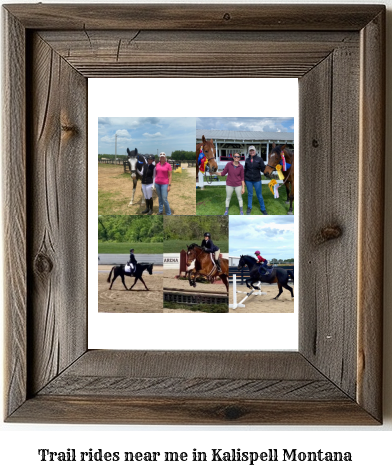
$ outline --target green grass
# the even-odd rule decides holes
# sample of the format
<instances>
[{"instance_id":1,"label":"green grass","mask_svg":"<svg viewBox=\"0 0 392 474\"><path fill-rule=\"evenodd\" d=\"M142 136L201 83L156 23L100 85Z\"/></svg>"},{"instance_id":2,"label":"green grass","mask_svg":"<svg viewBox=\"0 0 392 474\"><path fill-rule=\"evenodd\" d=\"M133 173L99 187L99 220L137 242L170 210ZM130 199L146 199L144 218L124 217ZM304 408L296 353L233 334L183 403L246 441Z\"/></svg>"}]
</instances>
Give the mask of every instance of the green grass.
<instances>
[{"instance_id":1,"label":"green grass","mask_svg":"<svg viewBox=\"0 0 392 474\"><path fill-rule=\"evenodd\" d=\"M184 309L201 312L212 313L228 313L228 305L224 304L216 304L218 305L210 304L212 305L202 304L190 305L167 302L164 302L164 308L173 309Z\"/></svg>"},{"instance_id":2,"label":"green grass","mask_svg":"<svg viewBox=\"0 0 392 474\"><path fill-rule=\"evenodd\" d=\"M200 245L202 240L202 235L196 242L192 241L183 241L171 240L165 241L163 245L164 253L178 253L183 249L185 250L190 243L195 243ZM228 253L228 240L224 241L217 241L213 240L214 244L218 246L223 253Z\"/></svg>"},{"instance_id":3,"label":"green grass","mask_svg":"<svg viewBox=\"0 0 392 474\"><path fill-rule=\"evenodd\" d=\"M124 254L129 253L130 248L135 248L135 254L141 253L144 254L163 254L163 243L120 243L102 242L98 242L98 253L107 254Z\"/></svg>"},{"instance_id":4,"label":"green grass","mask_svg":"<svg viewBox=\"0 0 392 474\"><path fill-rule=\"evenodd\" d=\"M196 189L196 215L223 215L225 211L225 207L226 191L225 186L211 186L205 185L204 190ZM269 185L262 185L262 194L267 212L271 215L286 215L289 208L289 204L285 204L286 194L286 189L283 187L279 188L279 198L275 199L268 186ZM233 193L230 204L229 211L229 215L239 215L240 211L236 194ZM255 191L254 189L252 203L252 215L262 215ZM243 208L244 214L246 214L248 198L248 194L245 186L245 192L242 196L243 200Z\"/></svg>"}]
</instances>

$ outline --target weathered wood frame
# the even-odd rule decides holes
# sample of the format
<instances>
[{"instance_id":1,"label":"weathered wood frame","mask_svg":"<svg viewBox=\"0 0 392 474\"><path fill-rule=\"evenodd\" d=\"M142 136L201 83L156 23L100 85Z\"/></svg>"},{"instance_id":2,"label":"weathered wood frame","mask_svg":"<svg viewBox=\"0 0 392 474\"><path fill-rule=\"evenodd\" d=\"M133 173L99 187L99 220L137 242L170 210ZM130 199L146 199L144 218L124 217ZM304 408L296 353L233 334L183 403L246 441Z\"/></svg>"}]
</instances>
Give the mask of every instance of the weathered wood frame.
<instances>
[{"instance_id":1,"label":"weathered wood frame","mask_svg":"<svg viewBox=\"0 0 392 474\"><path fill-rule=\"evenodd\" d=\"M3 10L4 32L4 124L3 165L4 190L6 360L5 381L6 393L5 420L16 422L244 424L376 424L382 423L382 366L383 186L385 91L385 6L375 5L63 5L6 5ZM299 153L301 206L300 211L300 336L298 352L219 352L89 351L87 347L87 281L86 266L87 226L87 77L116 77L299 77L300 98L300 134ZM233 65L240 59L241 67Z\"/></svg>"}]
</instances>

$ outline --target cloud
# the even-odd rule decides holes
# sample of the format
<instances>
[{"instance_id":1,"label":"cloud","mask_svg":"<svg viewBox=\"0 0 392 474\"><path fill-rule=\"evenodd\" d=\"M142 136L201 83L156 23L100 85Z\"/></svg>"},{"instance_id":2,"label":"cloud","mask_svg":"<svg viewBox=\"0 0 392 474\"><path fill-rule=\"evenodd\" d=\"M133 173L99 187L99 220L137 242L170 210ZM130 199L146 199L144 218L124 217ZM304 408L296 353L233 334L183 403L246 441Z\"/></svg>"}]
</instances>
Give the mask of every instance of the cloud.
<instances>
[{"instance_id":1,"label":"cloud","mask_svg":"<svg viewBox=\"0 0 392 474\"><path fill-rule=\"evenodd\" d=\"M164 136L159 132L154 133L156 134L152 134L150 133L147 132L143 133L143 136L150 138L159 138Z\"/></svg>"}]
</instances>

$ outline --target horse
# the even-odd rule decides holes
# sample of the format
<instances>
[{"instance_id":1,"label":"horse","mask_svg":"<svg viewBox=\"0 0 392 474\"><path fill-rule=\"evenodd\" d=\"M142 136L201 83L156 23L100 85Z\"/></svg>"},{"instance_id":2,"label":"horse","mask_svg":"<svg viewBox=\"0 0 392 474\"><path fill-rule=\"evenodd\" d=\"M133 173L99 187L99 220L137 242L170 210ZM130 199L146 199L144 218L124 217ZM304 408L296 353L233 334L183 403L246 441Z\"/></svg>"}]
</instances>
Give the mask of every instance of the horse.
<instances>
[{"instance_id":1,"label":"horse","mask_svg":"<svg viewBox=\"0 0 392 474\"><path fill-rule=\"evenodd\" d=\"M137 148L131 151L127 148L128 160L130 164L130 168L131 174L133 181L133 186L132 197L130 202L127 207L129 207L134 204L134 198L137 186L137 181L143 178L136 172L142 170L143 165L147 163L147 158L143 155L138 154ZM142 206L146 201L142 192L142 198L141 202Z\"/></svg>"},{"instance_id":2,"label":"horse","mask_svg":"<svg viewBox=\"0 0 392 474\"><path fill-rule=\"evenodd\" d=\"M141 264L137 263L135 273L133 274L125 272L125 264L113 266L108 277L107 282L110 282L111 277L113 272L113 278L109 290L111 290L114 282L119 275L126 290L128 290L127 286L125 285L125 281L124 276L130 276L135 277L135 282L129 290L133 288L139 279L144 285L147 291L149 291L142 277L142 274L146 269L151 276L152 274L153 264Z\"/></svg>"},{"instance_id":3,"label":"horse","mask_svg":"<svg viewBox=\"0 0 392 474\"><path fill-rule=\"evenodd\" d=\"M285 147L287 145L277 146L273 143L272 148L268 158L268 163L265 168L264 174L267 178L271 178L271 172L276 171L276 167L282 159L282 155L283 155L287 163L292 165L287 171L282 171L284 178L284 183L286 188L287 196L286 204L290 204L288 212L288 216L293 214L294 186L294 151Z\"/></svg>"},{"instance_id":4,"label":"horse","mask_svg":"<svg viewBox=\"0 0 392 474\"><path fill-rule=\"evenodd\" d=\"M260 265L254 257L246 255L241 255L239 263L237 267L240 271L243 267L248 266L250 273L250 278L246 279L246 286L250 289L259 289L259 287L253 285L256 282L262 282L271 284L276 283L278 284L279 292L277 296L273 299L278 299L282 292L283 292L282 287L290 291L292 299L294 297L293 290L288 284L289 277L291 277L294 283L294 272L291 270L287 270L277 267L272 269L272 272L267 275L260 275L259 268L260 270Z\"/></svg>"},{"instance_id":5,"label":"horse","mask_svg":"<svg viewBox=\"0 0 392 474\"><path fill-rule=\"evenodd\" d=\"M208 142L203 134L202 139L202 143L198 143L196 146L196 180L198 180L199 168L199 164L198 159L200 152L200 148L203 147L203 152L208 161L206 165L205 170L209 170L210 174L213 173L217 173L218 167L215 157L215 149L212 138Z\"/></svg>"},{"instance_id":6,"label":"horse","mask_svg":"<svg viewBox=\"0 0 392 474\"><path fill-rule=\"evenodd\" d=\"M205 276L209 281L213 281L218 275L226 286L227 292L229 291L229 284L228 280L229 274L229 270L228 259L220 259L220 263L221 271L219 272L214 262L212 261L211 254L207 252L201 247L195 243L187 246L187 267L195 260L195 267L189 275L189 282L190 286L196 287L196 278L199 276Z\"/></svg>"}]
</instances>

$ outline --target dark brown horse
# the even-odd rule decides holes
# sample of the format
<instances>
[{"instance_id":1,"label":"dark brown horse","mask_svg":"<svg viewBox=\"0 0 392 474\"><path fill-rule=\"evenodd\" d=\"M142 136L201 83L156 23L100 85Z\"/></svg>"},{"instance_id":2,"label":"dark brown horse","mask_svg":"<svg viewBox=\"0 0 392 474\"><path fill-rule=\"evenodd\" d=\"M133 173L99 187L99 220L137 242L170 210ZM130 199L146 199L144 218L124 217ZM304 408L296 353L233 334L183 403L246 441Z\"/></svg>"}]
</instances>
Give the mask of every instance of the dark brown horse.
<instances>
[{"instance_id":1,"label":"dark brown horse","mask_svg":"<svg viewBox=\"0 0 392 474\"><path fill-rule=\"evenodd\" d=\"M126 285L124 276L131 276L135 278L134 283L130 289L130 291L134 287L138 280L141 280L145 287L147 291L149 291L142 277L142 273L147 269L148 273L152 275L153 268L153 264L136 264L136 269L134 274L132 274L125 272L125 265L121 265L113 266L108 277L107 282L110 282L112 274L113 272L113 278L109 290L111 290L114 282L119 275L126 290L128 290Z\"/></svg>"},{"instance_id":2,"label":"dark brown horse","mask_svg":"<svg viewBox=\"0 0 392 474\"><path fill-rule=\"evenodd\" d=\"M211 254L207 252L201 247L194 243L187 247L187 267L195 260L195 267L189 276L189 280L190 286L196 287L196 278L199 276L203 276L212 282L218 275L226 286L227 292L229 291L229 284L228 280L229 274L229 270L228 259L219 259L221 269L220 273L217 269L211 258Z\"/></svg>"},{"instance_id":3,"label":"dark brown horse","mask_svg":"<svg viewBox=\"0 0 392 474\"><path fill-rule=\"evenodd\" d=\"M199 169L198 159L200 152L200 148L203 147L203 152L208 161L206 165L206 170L208 169L210 173L217 173L218 167L216 160L215 148L212 139L206 140L204 134L202 137L202 143L198 143L196 146L196 180L198 179Z\"/></svg>"},{"instance_id":4,"label":"dark brown horse","mask_svg":"<svg viewBox=\"0 0 392 474\"><path fill-rule=\"evenodd\" d=\"M290 204L288 212L289 215L293 214L294 186L294 151L290 149L285 145L277 146L273 143L271 152L269 153L268 162L265 168L264 173L265 176L270 179L272 171L276 171L276 167L282 159L283 155L287 163L292 166L286 171L282 171L284 178L284 183L286 187L287 197L286 204L289 203Z\"/></svg>"},{"instance_id":5,"label":"dark brown horse","mask_svg":"<svg viewBox=\"0 0 392 474\"><path fill-rule=\"evenodd\" d=\"M273 283L277 283L279 290L279 294L273 299L277 299L283 291L282 288L286 289L291 293L291 297L294 298L294 294L292 288L288 284L289 277L291 277L294 283L294 273L292 270L288 270L277 267L272 269L272 272L267 275L260 275L260 265L254 257L246 255L241 255L237 269L241 270L244 266L248 266L250 273L250 277L245 282L247 287L251 289L259 289L259 287L253 285L256 282L262 282L271 284Z\"/></svg>"}]
</instances>

